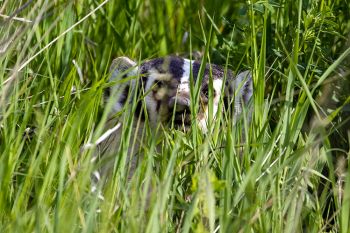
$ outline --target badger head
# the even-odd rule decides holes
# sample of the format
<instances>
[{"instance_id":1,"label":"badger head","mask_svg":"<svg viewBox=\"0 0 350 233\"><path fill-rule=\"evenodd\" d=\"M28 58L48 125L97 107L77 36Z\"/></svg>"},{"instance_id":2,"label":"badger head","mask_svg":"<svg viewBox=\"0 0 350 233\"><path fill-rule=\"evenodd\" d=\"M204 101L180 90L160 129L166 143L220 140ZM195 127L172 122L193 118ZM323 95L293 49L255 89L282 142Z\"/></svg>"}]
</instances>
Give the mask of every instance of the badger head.
<instances>
[{"instance_id":1,"label":"badger head","mask_svg":"<svg viewBox=\"0 0 350 233\"><path fill-rule=\"evenodd\" d=\"M234 114L240 114L243 106L248 103L252 96L252 80L250 71L243 72L234 77L233 72L213 64L207 64L204 69L204 73L202 77L198 77L201 63L198 61L193 61L179 57L171 56L163 58L158 58L143 62L138 65L133 61L126 57L118 57L112 62L111 69L111 81L118 80L119 83L111 88L116 93L113 97L114 104L113 111L117 112L121 110L123 106L131 100L130 94L137 94L144 97L145 108L142 107L136 108L136 115L140 117L144 116L143 109L147 110L148 118L152 125L172 123L177 127L188 129L193 122L196 122L203 132L207 132L207 124L209 116L209 103L212 102L212 111L214 118L218 110L221 94L225 98L227 103L233 102L234 108ZM198 98L198 109L196 109L196 120L191 116L191 89L194 88L193 84L201 80ZM212 82L212 99L209 101L209 90ZM193 82L189 81L192 74ZM110 88L106 90L110 93ZM125 83L122 81L128 79Z\"/></svg>"}]
</instances>

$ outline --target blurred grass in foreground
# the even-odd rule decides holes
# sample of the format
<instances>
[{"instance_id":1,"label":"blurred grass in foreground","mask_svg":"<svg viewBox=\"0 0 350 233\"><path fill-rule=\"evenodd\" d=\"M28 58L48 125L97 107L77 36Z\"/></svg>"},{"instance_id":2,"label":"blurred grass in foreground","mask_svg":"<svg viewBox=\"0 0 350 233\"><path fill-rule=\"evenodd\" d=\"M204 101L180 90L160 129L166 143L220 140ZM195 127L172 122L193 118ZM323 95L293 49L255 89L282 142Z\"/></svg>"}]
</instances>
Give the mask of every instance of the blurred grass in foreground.
<instances>
[{"instance_id":1,"label":"blurred grass in foreground","mask_svg":"<svg viewBox=\"0 0 350 233\"><path fill-rule=\"evenodd\" d=\"M251 232L350 232L349 124L349 71L350 8L346 1L214 1L128 0L104 1L80 0L34 1L2 0L0 6L0 232ZM111 59L123 55L139 60L172 54L187 54L193 51L204 51L203 57L213 63L220 64L236 71L251 68L254 74L255 100L252 124L247 127L245 118L235 124L228 113L221 113L212 126L212 134L204 135L196 130L186 133L172 129L166 130L156 139L147 128L144 133L144 156L131 182L126 181L125 150L119 153L113 176L104 189L105 201L101 202L90 191L90 174L93 168L90 162L92 150L81 151L81 146L95 140L103 133L101 124L108 109L103 107L102 96ZM125 149L129 143L130 123L124 120ZM148 196L149 186L154 191ZM244 128L246 137L241 139Z\"/></svg>"}]
</instances>

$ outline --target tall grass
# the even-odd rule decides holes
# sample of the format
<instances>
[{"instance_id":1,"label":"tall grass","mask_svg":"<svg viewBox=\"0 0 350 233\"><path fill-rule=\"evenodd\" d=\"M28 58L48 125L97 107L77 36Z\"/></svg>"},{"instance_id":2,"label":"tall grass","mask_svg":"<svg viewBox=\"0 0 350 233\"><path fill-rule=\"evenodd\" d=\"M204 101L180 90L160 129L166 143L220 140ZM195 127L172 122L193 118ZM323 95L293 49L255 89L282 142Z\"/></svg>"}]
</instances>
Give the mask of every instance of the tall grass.
<instances>
[{"instance_id":1,"label":"tall grass","mask_svg":"<svg viewBox=\"0 0 350 233\"><path fill-rule=\"evenodd\" d=\"M219 1L165 1L147 0L86 1L2 0L0 7L0 232L326 232L350 232L349 130L349 36L350 30L349 5L342 1ZM208 122L210 129L208 134L202 134L195 124L188 133L166 126L151 130L147 123L141 136L143 155L132 178L128 180L128 149L136 143L132 127L138 119L133 117L137 101L144 101L133 96L132 104L126 106L120 120L122 124L122 144L114 162L109 160L94 164L90 162L95 147L87 149L83 146L96 141L104 132L104 126L111 103L103 104L103 93L108 84L108 69L113 58L124 55L137 61L172 54L186 54L202 50L203 64L209 61L237 71L251 68L254 80L254 99L252 120L248 122L249 109L245 109L242 118L234 120L230 111L220 112ZM103 201L90 192L90 173L103 163L113 163L112 174L101 189L104 195ZM192 81L191 99L198 98L199 85ZM337 93L335 106L331 102L332 92ZM191 109L197 109L194 100ZM334 89L336 83L341 89Z\"/></svg>"}]
</instances>

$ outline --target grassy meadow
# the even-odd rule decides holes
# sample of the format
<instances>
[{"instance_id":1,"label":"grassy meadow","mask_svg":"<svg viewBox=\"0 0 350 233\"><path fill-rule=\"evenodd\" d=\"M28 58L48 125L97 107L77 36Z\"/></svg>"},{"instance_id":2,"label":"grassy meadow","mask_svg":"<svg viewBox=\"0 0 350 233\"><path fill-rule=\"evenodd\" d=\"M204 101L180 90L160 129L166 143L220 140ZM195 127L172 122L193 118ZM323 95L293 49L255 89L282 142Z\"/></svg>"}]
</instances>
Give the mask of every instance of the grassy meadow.
<instances>
[{"instance_id":1,"label":"grassy meadow","mask_svg":"<svg viewBox=\"0 0 350 233\"><path fill-rule=\"evenodd\" d=\"M350 178L349 173L350 105L350 2L343 0L277 0L273 1L145 0L0 0L0 232L258 232L350 232ZM173 54L188 56L202 54L203 61L218 64L236 71L252 69L254 85L254 103L251 107L252 119L248 121L246 108L241 119L234 123L230 111L219 112L215 119L208 120L209 133L203 134L194 123L187 132L160 125L156 135L147 125L140 139L142 152L135 174L128 180L127 149L135 143L132 136L133 113L137 99L124 108L122 144L115 161L90 162L96 147L83 147L97 141L105 131L103 126L113 103L103 101L103 92L108 85L109 69L112 60L119 56L127 56L137 61ZM90 173L104 163L113 163L113 173L100 190L104 195L104 201L91 192Z\"/></svg>"}]
</instances>

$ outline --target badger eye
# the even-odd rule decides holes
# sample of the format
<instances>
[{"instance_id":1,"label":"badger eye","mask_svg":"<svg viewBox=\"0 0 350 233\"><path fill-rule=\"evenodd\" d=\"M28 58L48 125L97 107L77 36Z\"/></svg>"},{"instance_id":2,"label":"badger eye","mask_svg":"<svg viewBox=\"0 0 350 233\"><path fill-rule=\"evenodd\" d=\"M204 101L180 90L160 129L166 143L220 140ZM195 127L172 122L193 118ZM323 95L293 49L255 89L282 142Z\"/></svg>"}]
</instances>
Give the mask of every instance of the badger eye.
<instances>
[{"instance_id":1,"label":"badger eye","mask_svg":"<svg viewBox=\"0 0 350 233\"><path fill-rule=\"evenodd\" d=\"M203 87L201 91L203 95L207 98L209 97L209 90L207 85Z\"/></svg>"},{"instance_id":2,"label":"badger eye","mask_svg":"<svg viewBox=\"0 0 350 233\"><path fill-rule=\"evenodd\" d=\"M154 85L155 89L159 89L165 86L165 85L164 81L160 80L159 80L157 81L156 81Z\"/></svg>"},{"instance_id":3,"label":"badger eye","mask_svg":"<svg viewBox=\"0 0 350 233\"><path fill-rule=\"evenodd\" d=\"M152 86L152 88L151 88L153 92L156 92L161 89L164 85L163 81L155 81Z\"/></svg>"}]
</instances>

